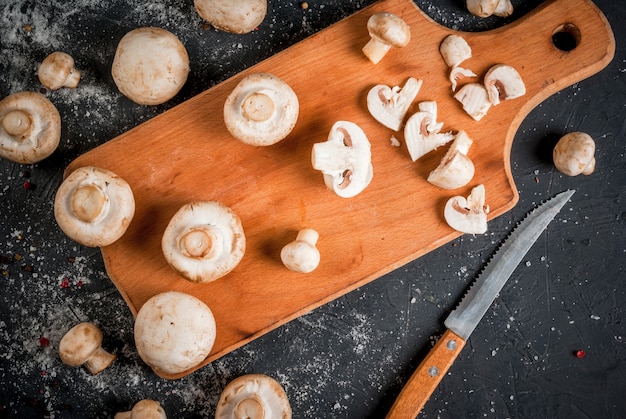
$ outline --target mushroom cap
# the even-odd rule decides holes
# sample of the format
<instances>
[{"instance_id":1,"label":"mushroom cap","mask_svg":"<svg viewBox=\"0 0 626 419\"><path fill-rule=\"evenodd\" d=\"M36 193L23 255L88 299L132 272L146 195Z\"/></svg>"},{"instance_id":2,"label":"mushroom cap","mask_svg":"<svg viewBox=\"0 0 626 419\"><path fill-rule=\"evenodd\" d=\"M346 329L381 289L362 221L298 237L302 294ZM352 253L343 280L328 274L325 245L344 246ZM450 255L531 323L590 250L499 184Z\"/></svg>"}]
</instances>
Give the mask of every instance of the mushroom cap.
<instances>
[{"instance_id":1,"label":"mushroom cap","mask_svg":"<svg viewBox=\"0 0 626 419\"><path fill-rule=\"evenodd\" d=\"M134 215L135 207L134 196L128 183L109 170L90 166L86 166L78 169L71 173L62 183L56 193L54 205L54 212L57 223L66 235L85 246L106 246L113 243L125 233Z\"/></svg>"},{"instance_id":2,"label":"mushroom cap","mask_svg":"<svg viewBox=\"0 0 626 419\"><path fill-rule=\"evenodd\" d=\"M6 97L0 101L0 157L22 164L29 164L38 162L49 156L55 151L59 144L61 132L61 117L53 103L44 96L36 92L29 92L25 91L15 93Z\"/></svg>"},{"instance_id":3,"label":"mushroom cap","mask_svg":"<svg viewBox=\"0 0 626 419\"><path fill-rule=\"evenodd\" d=\"M194 0L194 5L196 10L200 17L208 22L217 29L233 33L240 34L248 33L255 29L265 18L267 11L267 0Z\"/></svg>"},{"instance_id":4,"label":"mushroom cap","mask_svg":"<svg viewBox=\"0 0 626 419\"><path fill-rule=\"evenodd\" d=\"M215 419L291 419L292 413L288 398L284 390L278 382L269 376L261 374L248 374L236 378L227 385L222 392L216 408Z\"/></svg>"},{"instance_id":5,"label":"mushroom cap","mask_svg":"<svg viewBox=\"0 0 626 419\"><path fill-rule=\"evenodd\" d=\"M189 59L186 49L176 36L165 29L153 27L141 27L128 32L120 41L117 47L112 66L112 74L114 81L120 92L138 104L147 105L155 105L163 103L175 96L186 82L189 71Z\"/></svg>"},{"instance_id":6,"label":"mushroom cap","mask_svg":"<svg viewBox=\"0 0 626 419\"><path fill-rule=\"evenodd\" d=\"M409 43L411 38L409 25L401 18L393 13L385 12L379 12L374 14L368 19L367 26L368 31L371 37L379 41L397 48L401 48L405 46Z\"/></svg>"},{"instance_id":7,"label":"mushroom cap","mask_svg":"<svg viewBox=\"0 0 626 419\"><path fill-rule=\"evenodd\" d=\"M467 59L471 58L472 54L471 48L465 39L459 35L451 34L446 36L440 45L440 53L445 62L448 67L455 67Z\"/></svg>"},{"instance_id":8,"label":"mushroom cap","mask_svg":"<svg viewBox=\"0 0 626 419\"><path fill-rule=\"evenodd\" d=\"M100 329L92 323L86 322L82 322L71 328L62 338L59 345L59 356L64 364L76 367L81 365L87 361L90 357L98 351L102 343L103 335Z\"/></svg>"},{"instance_id":9,"label":"mushroom cap","mask_svg":"<svg viewBox=\"0 0 626 419\"><path fill-rule=\"evenodd\" d=\"M286 267L295 272L309 273L316 269L320 261L320 253L315 245L319 237L317 230L307 228L299 231L296 240L284 246L281 250L281 260Z\"/></svg>"},{"instance_id":10,"label":"mushroom cap","mask_svg":"<svg viewBox=\"0 0 626 419\"><path fill-rule=\"evenodd\" d=\"M74 59L67 53L59 51L55 51L46 57L39 66L38 73L38 77L42 85L52 90L56 90L62 87L76 88L80 79L80 72L74 68Z\"/></svg>"},{"instance_id":11,"label":"mushroom cap","mask_svg":"<svg viewBox=\"0 0 626 419\"><path fill-rule=\"evenodd\" d=\"M256 146L266 146L274 144L283 139L292 131L297 121L299 112L299 102L296 94L288 84L276 76L268 73L254 73L243 78L228 96L224 106L224 121L229 132L236 138L244 143Z\"/></svg>"},{"instance_id":12,"label":"mushroom cap","mask_svg":"<svg viewBox=\"0 0 626 419\"><path fill-rule=\"evenodd\" d=\"M189 203L181 207L170 221L164 232L162 239L162 248L165 258L172 268L185 278L193 282L204 283L212 281L226 275L234 269L242 259L245 252L246 240L240 219L234 211L221 203L214 201L202 201Z\"/></svg>"},{"instance_id":13,"label":"mushroom cap","mask_svg":"<svg viewBox=\"0 0 626 419\"><path fill-rule=\"evenodd\" d=\"M216 326L214 317L209 307L199 299L186 293L175 291L169 291L152 296L140 309L137 315L134 328L134 337L138 353L142 360L157 373L174 374L181 373L201 363L209 354L213 346L216 335Z\"/></svg>"},{"instance_id":14,"label":"mushroom cap","mask_svg":"<svg viewBox=\"0 0 626 419\"><path fill-rule=\"evenodd\" d=\"M557 169L564 174L570 176L576 176L582 173L586 175L591 174L595 168L595 142L591 136L583 132L571 132L561 137L553 150L553 160Z\"/></svg>"}]
</instances>

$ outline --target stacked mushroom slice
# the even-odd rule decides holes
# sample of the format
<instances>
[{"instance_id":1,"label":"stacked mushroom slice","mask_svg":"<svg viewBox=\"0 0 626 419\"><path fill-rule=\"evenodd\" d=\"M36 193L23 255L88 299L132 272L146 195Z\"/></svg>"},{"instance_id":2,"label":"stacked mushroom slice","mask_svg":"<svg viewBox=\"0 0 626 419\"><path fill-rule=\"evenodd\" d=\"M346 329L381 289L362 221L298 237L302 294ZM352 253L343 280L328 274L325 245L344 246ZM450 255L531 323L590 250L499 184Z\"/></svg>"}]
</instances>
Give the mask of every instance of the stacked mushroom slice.
<instances>
[{"instance_id":1,"label":"stacked mushroom slice","mask_svg":"<svg viewBox=\"0 0 626 419\"><path fill-rule=\"evenodd\" d=\"M292 419L292 410L287 395L279 383L271 377L261 374L247 374L232 380L224 389L216 407L215 419L245 418L252 419Z\"/></svg>"}]
</instances>

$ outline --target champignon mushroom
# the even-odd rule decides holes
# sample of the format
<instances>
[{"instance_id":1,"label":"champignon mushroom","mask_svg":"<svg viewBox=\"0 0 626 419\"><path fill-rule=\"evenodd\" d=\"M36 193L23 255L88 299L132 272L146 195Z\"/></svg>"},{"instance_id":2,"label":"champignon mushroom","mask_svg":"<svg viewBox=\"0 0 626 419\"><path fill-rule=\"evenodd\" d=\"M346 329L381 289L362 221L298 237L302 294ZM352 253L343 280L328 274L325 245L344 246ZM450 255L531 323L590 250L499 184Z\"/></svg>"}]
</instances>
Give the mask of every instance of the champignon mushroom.
<instances>
[{"instance_id":1,"label":"champignon mushroom","mask_svg":"<svg viewBox=\"0 0 626 419\"><path fill-rule=\"evenodd\" d=\"M206 283L217 279L231 272L241 260L245 252L246 240L240 219L233 210L219 202L213 201L202 201L189 203L181 207L171 219L162 236L162 250L167 261L173 269L187 280L198 283Z\"/></svg>"},{"instance_id":2,"label":"champignon mushroom","mask_svg":"<svg viewBox=\"0 0 626 419\"><path fill-rule=\"evenodd\" d=\"M112 66L112 77L120 92L136 103L143 105L156 105L164 103L174 97L184 85L187 79L189 71L189 59L186 49L177 37L165 29L154 27L141 27L128 32L120 41L116 50Z\"/></svg>"},{"instance_id":3,"label":"champignon mushroom","mask_svg":"<svg viewBox=\"0 0 626 419\"><path fill-rule=\"evenodd\" d=\"M512 4L510 0L499 0L498 4L496 8L493 13L495 15L499 17L505 17L510 16L513 12L514 9Z\"/></svg>"},{"instance_id":4,"label":"champignon mushroom","mask_svg":"<svg viewBox=\"0 0 626 419\"><path fill-rule=\"evenodd\" d=\"M134 327L134 338L138 353L142 360L158 374L180 374L200 364L209 354L213 346L216 335L216 326L213 314L209 307L203 302L194 296L178 291L168 291L153 296L142 306L137 314Z\"/></svg>"},{"instance_id":5,"label":"champignon mushroom","mask_svg":"<svg viewBox=\"0 0 626 419\"><path fill-rule=\"evenodd\" d=\"M561 137L553 150L553 160L556 167L559 171L568 176L576 176L580 174L587 175L591 174L595 169L595 142L591 136L583 132L571 132Z\"/></svg>"},{"instance_id":6,"label":"champignon mushroom","mask_svg":"<svg viewBox=\"0 0 626 419\"><path fill-rule=\"evenodd\" d=\"M418 106L420 110L411 116L406 123L404 130L404 134L407 147L412 160L415 161L429 152L454 139L454 135L450 132L444 133L439 132L444 124L436 122L437 116L437 107L436 102L431 101L420 102Z\"/></svg>"},{"instance_id":7,"label":"champignon mushroom","mask_svg":"<svg viewBox=\"0 0 626 419\"><path fill-rule=\"evenodd\" d=\"M351 122L345 121L338 121L332 127L326 142L314 144L312 151L312 165L314 169L322 171L326 186L335 192L338 196L346 198L354 197L365 189L369 184L373 176L373 168L371 162L371 146L365 134L359 126Z\"/></svg>"},{"instance_id":8,"label":"champignon mushroom","mask_svg":"<svg viewBox=\"0 0 626 419\"><path fill-rule=\"evenodd\" d=\"M422 84L422 80L417 80L411 76L406 82L403 88L396 86L392 88L386 85L376 85L368 92L367 99L367 106L370 113L376 120L385 126L395 131L399 130L403 120L411 104L420 90Z\"/></svg>"},{"instance_id":9,"label":"champignon mushroom","mask_svg":"<svg viewBox=\"0 0 626 419\"><path fill-rule=\"evenodd\" d=\"M363 53L372 63L377 64L387 53L392 47L401 48L406 46L410 41L411 35L409 26L403 19L396 15L388 12L380 12L374 14L368 19L367 26L370 38L368 42L362 49Z\"/></svg>"},{"instance_id":10,"label":"champignon mushroom","mask_svg":"<svg viewBox=\"0 0 626 419\"><path fill-rule=\"evenodd\" d=\"M148 399L144 399L136 403L130 411L120 412L115 414L114 419L166 419L167 416L162 406L156 401Z\"/></svg>"},{"instance_id":11,"label":"champignon mushroom","mask_svg":"<svg viewBox=\"0 0 626 419\"><path fill-rule=\"evenodd\" d=\"M440 53L446 64L449 68L457 67L459 64L472 56L472 52L471 48L467 42L462 36L455 34L451 34L446 36L440 45Z\"/></svg>"},{"instance_id":12,"label":"champignon mushroom","mask_svg":"<svg viewBox=\"0 0 626 419\"><path fill-rule=\"evenodd\" d=\"M215 419L291 419L292 412L287 395L279 383L271 377L261 374L247 374L234 379L225 387L220 396L216 409Z\"/></svg>"},{"instance_id":13,"label":"champignon mushroom","mask_svg":"<svg viewBox=\"0 0 626 419\"><path fill-rule=\"evenodd\" d=\"M475 169L473 162L467 156L470 147L473 142L466 132L462 130L456 134L455 139L444 157L441 161L437 168L430 173L427 179L429 182L443 189L455 189L464 186L470 182L474 175Z\"/></svg>"},{"instance_id":14,"label":"champignon mushroom","mask_svg":"<svg viewBox=\"0 0 626 419\"><path fill-rule=\"evenodd\" d=\"M126 231L134 215L135 209L135 203L132 191L128 183L111 171L93 166L86 166L78 169L71 173L62 183L56 193L54 204L54 215L59 226L65 234L74 240L86 246L107 246L119 239Z\"/></svg>"},{"instance_id":15,"label":"champignon mushroom","mask_svg":"<svg viewBox=\"0 0 626 419\"><path fill-rule=\"evenodd\" d=\"M201 18L207 21L216 29L238 34L244 34L253 31L265 18L267 11L267 0L194 0L194 5L197 12Z\"/></svg>"},{"instance_id":16,"label":"champignon mushroom","mask_svg":"<svg viewBox=\"0 0 626 419\"><path fill-rule=\"evenodd\" d=\"M63 363L73 367L77 367L84 364L90 373L96 375L105 369L116 359L116 355L110 353L106 351L101 347L103 335L100 329L94 324L87 322L82 322L71 328L62 338L59 345L59 355Z\"/></svg>"},{"instance_id":17,"label":"champignon mushroom","mask_svg":"<svg viewBox=\"0 0 626 419\"><path fill-rule=\"evenodd\" d=\"M479 17L487 17L494 15L501 17L509 16L513 11L513 7L510 0L467 0L466 5L469 12Z\"/></svg>"},{"instance_id":18,"label":"champignon mushroom","mask_svg":"<svg viewBox=\"0 0 626 419\"><path fill-rule=\"evenodd\" d=\"M318 232L313 229L307 228L299 231L297 235L296 240L284 246L281 250L281 260L286 267L296 272L306 273L310 273L318 267L320 260L320 253L316 246L319 236Z\"/></svg>"},{"instance_id":19,"label":"champignon mushroom","mask_svg":"<svg viewBox=\"0 0 626 419\"><path fill-rule=\"evenodd\" d=\"M501 99L506 100L518 98L526 93L525 85L520 75L515 68L509 65L501 64L496 64L489 69L485 75L484 80L485 89L487 89L489 100L493 105L499 104Z\"/></svg>"},{"instance_id":20,"label":"champignon mushroom","mask_svg":"<svg viewBox=\"0 0 626 419\"><path fill-rule=\"evenodd\" d=\"M485 116L491 105L488 93L486 89L482 84L474 82L474 83L465 84L454 96L462 105L467 114L475 120L478 121Z\"/></svg>"},{"instance_id":21,"label":"champignon mushroom","mask_svg":"<svg viewBox=\"0 0 626 419\"><path fill-rule=\"evenodd\" d=\"M56 149L60 141L61 129L61 120L60 115L53 103L40 93L23 91L15 93L6 97L0 101L0 157L22 164L31 164L42 160L52 154Z\"/></svg>"},{"instance_id":22,"label":"champignon mushroom","mask_svg":"<svg viewBox=\"0 0 626 419\"><path fill-rule=\"evenodd\" d=\"M224 120L227 128L233 136L244 143L256 146L268 146L276 143L285 138L293 129L297 121L299 112L299 102L296 94L288 84L274 75L267 73L254 73L243 78L228 96L224 105Z\"/></svg>"},{"instance_id":23,"label":"champignon mushroom","mask_svg":"<svg viewBox=\"0 0 626 419\"><path fill-rule=\"evenodd\" d=\"M79 82L81 74L74 66L74 59L67 53L59 51L55 51L46 57L39 66L38 73L38 77L42 85L52 90L56 90L62 87L75 88Z\"/></svg>"},{"instance_id":24,"label":"champignon mushroom","mask_svg":"<svg viewBox=\"0 0 626 419\"><path fill-rule=\"evenodd\" d=\"M470 234L484 234L487 230L487 215L489 211L489 206L485 206L485 190L484 185L480 184L472 189L470 194L467 199L461 196L456 196L449 199L445 206L444 213L444 217L449 226L458 231Z\"/></svg>"}]
</instances>

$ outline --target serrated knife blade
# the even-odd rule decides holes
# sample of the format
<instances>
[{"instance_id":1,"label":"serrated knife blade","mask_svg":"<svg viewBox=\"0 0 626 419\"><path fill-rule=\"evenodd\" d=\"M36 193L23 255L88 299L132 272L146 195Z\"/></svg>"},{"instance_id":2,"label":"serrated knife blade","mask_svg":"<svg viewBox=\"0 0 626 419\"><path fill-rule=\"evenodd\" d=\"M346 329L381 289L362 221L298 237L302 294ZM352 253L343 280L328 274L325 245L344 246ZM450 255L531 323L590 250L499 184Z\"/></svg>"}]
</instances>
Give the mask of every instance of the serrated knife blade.
<instances>
[{"instance_id":1,"label":"serrated knife blade","mask_svg":"<svg viewBox=\"0 0 626 419\"><path fill-rule=\"evenodd\" d=\"M526 254L549 224L576 191L569 190L558 194L532 210L515 228L494 254L487 265L474 282L459 304L449 315L445 321L446 330L441 337L406 383L388 414L386 419L415 418L433 392L464 346L469 337L502 289L504 285Z\"/></svg>"}]
</instances>

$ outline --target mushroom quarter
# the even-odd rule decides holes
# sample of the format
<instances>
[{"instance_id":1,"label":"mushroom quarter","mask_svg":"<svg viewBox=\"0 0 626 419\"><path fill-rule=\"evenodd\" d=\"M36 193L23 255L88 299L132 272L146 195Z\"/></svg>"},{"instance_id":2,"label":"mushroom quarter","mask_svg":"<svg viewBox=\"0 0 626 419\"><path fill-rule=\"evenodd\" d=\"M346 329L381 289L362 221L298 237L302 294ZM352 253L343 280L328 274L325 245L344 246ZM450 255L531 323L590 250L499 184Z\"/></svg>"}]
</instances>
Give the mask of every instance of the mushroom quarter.
<instances>
[{"instance_id":1,"label":"mushroom quarter","mask_svg":"<svg viewBox=\"0 0 626 419\"><path fill-rule=\"evenodd\" d=\"M53 103L44 96L36 92L23 91L15 93L6 97L0 101L0 157L22 164L30 164L38 162L51 155L59 145L61 133L61 117Z\"/></svg>"},{"instance_id":2,"label":"mushroom quarter","mask_svg":"<svg viewBox=\"0 0 626 419\"><path fill-rule=\"evenodd\" d=\"M265 17L267 12L267 0L194 0L194 5L196 10L200 17L208 22L216 29L237 34L243 34L251 32L261 24Z\"/></svg>"}]
</instances>

